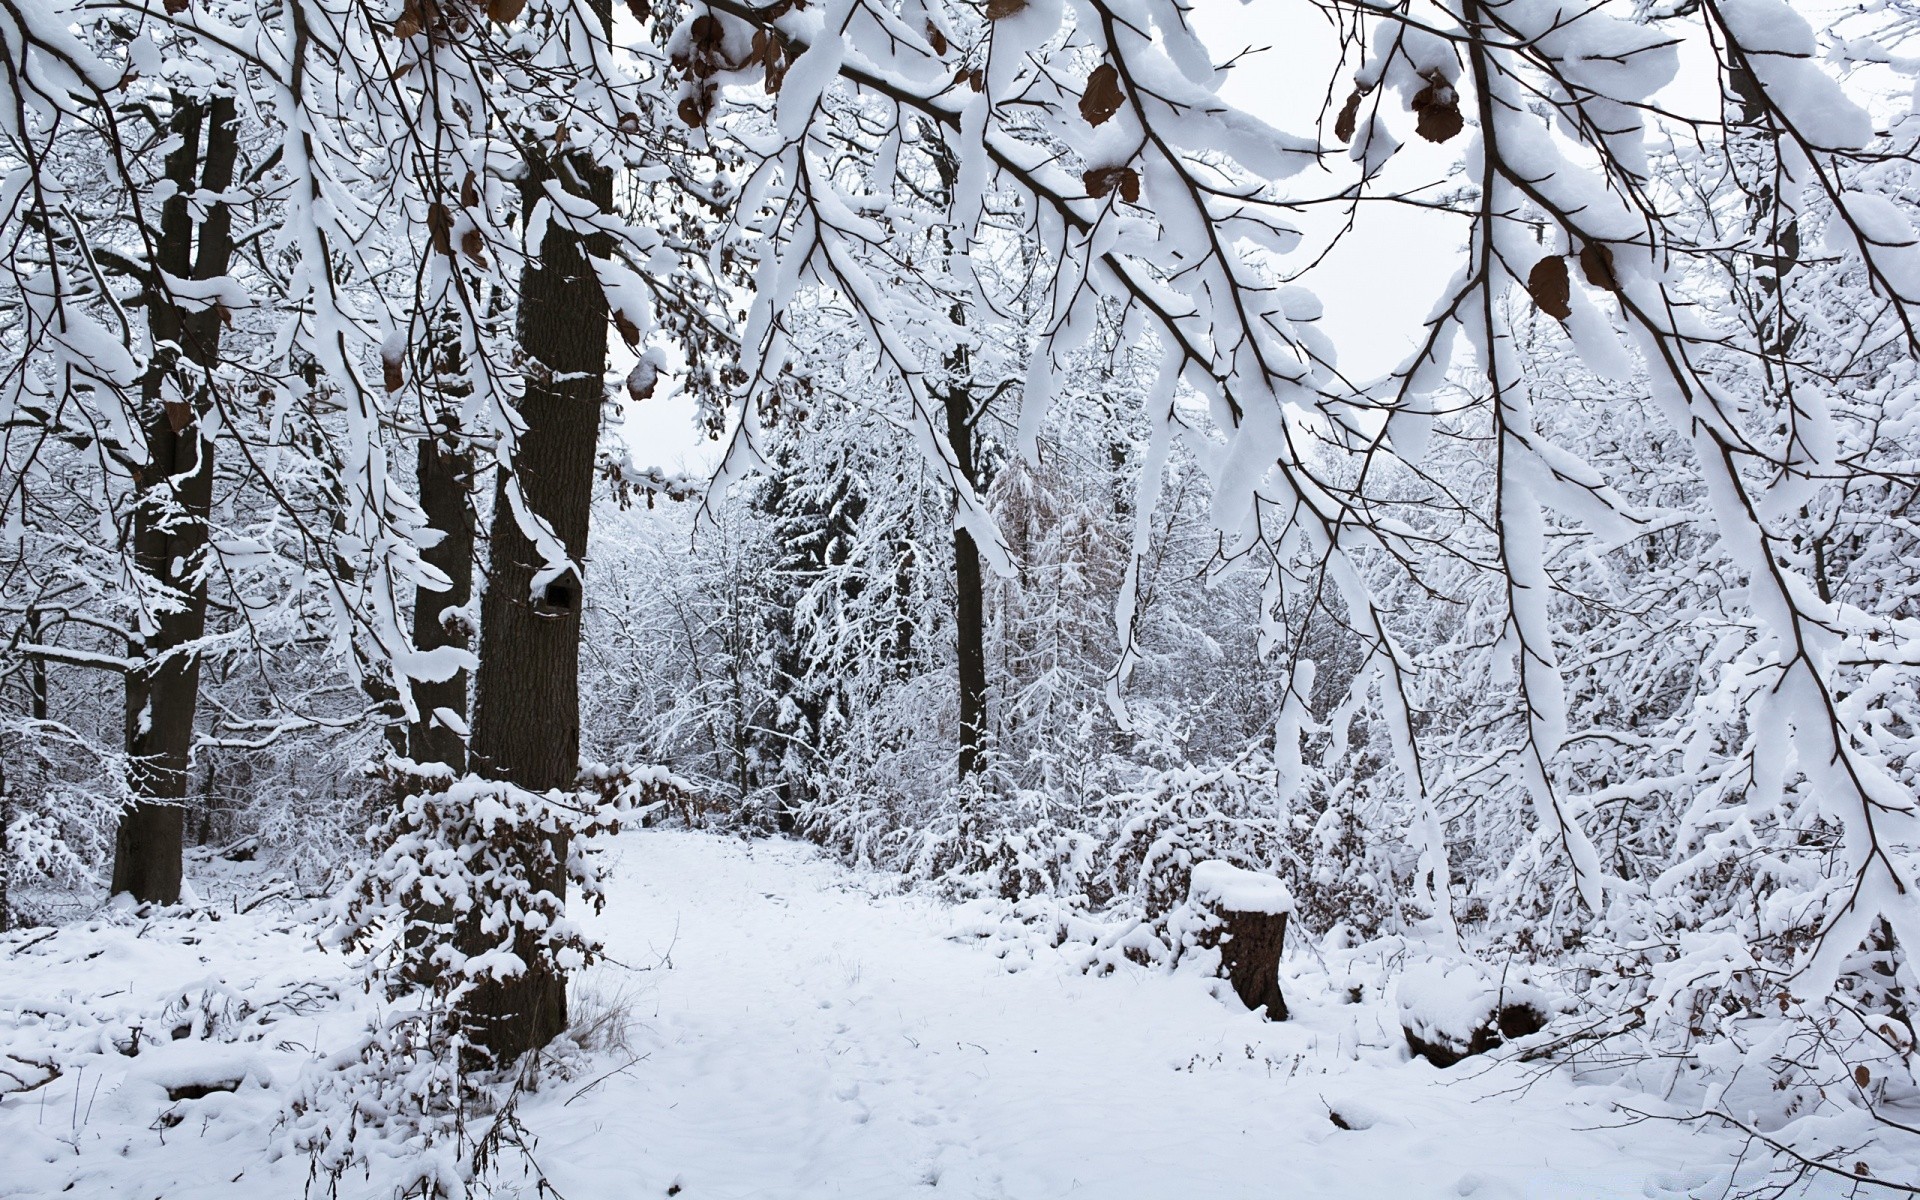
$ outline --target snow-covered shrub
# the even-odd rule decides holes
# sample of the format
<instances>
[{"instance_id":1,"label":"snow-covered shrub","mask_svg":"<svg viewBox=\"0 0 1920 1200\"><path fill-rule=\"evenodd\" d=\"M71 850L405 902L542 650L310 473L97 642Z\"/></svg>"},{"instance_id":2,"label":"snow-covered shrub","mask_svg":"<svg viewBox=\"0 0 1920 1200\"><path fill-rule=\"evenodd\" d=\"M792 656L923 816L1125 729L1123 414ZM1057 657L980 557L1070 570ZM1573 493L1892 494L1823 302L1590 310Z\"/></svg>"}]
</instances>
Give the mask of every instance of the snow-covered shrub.
<instances>
[{"instance_id":1,"label":"snow-covered shrub","mask_svg":"<svg viewBox=\"0 0 1920 1200\"><path fill-rule=\"evenodd\" d=\"M392 759L382 770L393 797L390 809L367 835L373 859L359 870L336 908L336 940L365 954L369 978L395 996L421 986L450 1006L482 979L509 977L537 964L569 973L594 960L598 948L566 914L565 888L573 884L597 913L604 900L598 851L605 836L692 789L664 769L593 766L582 772L580 789L569 796L536 794L507 783Z\"/></svg>"},{"instance_id":2,"label":"snow-covered shrub","mask_svg":"<svg viewBox=\"0 0 1920 1200\"><path fill-rule=\"evenodd\" d=\"M1193 865L1206 860L1221 860L1246 869L1287 877L1301 866L1292 849L1288 813L1292 797L1276 795L1277 777L1269 759L1251 752L1223 764L1156 767L1144 771L1136 785L1107 797L1114 829L1106 848L1103 869L1113 895L1131 898L1149 920L1158 920L1187 899Z\"/></svg>"},{"instance_id":3,"label":"snow-covered shrub","mask_svg":"<svg viewBox=\"0 0 1920 1200\"><path fill-rule=\"evenodd\" d=\"M1042 895L1087 904L1087 889L1094 884L1098 835L1088 828L1084 814L1050 811L1059 807L1039 792L1019 791L1005 798L975 791L962 802L957 820L926 832L910 870L914 876L939 882L958 892L1015 901Z\"/></svg>"}]
</instances>

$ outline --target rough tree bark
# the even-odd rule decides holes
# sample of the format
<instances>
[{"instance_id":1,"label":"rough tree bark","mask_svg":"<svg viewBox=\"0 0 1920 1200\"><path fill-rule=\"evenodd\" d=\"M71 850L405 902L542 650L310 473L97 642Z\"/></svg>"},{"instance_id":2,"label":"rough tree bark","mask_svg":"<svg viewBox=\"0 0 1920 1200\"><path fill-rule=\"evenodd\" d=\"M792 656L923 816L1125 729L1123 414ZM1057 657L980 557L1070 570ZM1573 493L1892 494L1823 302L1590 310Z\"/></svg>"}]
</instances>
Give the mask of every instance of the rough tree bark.
<instances>
[{"instance_id":1,"label":"rough tree bark","mask_svg":"<svg viewBox=\"0 0 1920 1200\"><path fill-rule=\"evenodd\" d=\"M136 569L151 582L143 631L130 639L128 658L136 665L126 673L125 734L132 802L122 816L116 839L112 889L144 902L175 903L180 895L186 790L200 669L199 657L189 647L204 635L208 597L204 571L213 483L213 449L200 421L210 402L198 372L180 370L180 357L205 370L217 364L225 313L216 304L193 312L171 301L156 279L147 295L154 359L142 383L141 417L149 459L136 478L132 536ZM206 280L226 275L233 248L230 207L210 202L196 231L188 199L196 192L219 194L232 186L237 150L234 99L222 96L203 101L174 94L171 132L177 143L165 160L166 175L177 190L163 203L154 267L176 277Z\"/></svg>"},{"instance_id":2,"label":"rough tree bark","mask_svg":"<svg viewBox=\"0 0 1920 1200\"><path fill-rule=\"evenodd\" d=\"M608 359L609 307L587 256L609 257L613 248L607 235L578 236L555 219L521 279L517 333L525 364L525 390L519 413L524 425L513 454L513 475L496 478L487 581L482 600L480 663L475 675L475 705L469 753L476 771L535 792L574 790L579 768L578 662L584 579L572 569L534 591L534 578L547 565L517 520L509 494L517 486L530 512L546 522L576 565L584 563L596 452ZM465 999L463 1017L473 1043L503 1064L561 1034L567 1021L565 976L540 962L529 946L520 956L529 968L512 978L482 982ZM582 155L555 161L564 151L529 154L520 187L528 211L545 196L548 182L559 181L606 212L612 209L613 174ZM530 884L564 898L567 847L557 843L548 856L525 847L524 863ZM590 0L605 29L611 29L611 0Z\"/></svg>"},{"instance_id":3,"label":"rough tree bark","mask_svg":"<svg viewBox=\"0 0 1920 1200\"><path fill-rule=\"evenodd\" d=\"M457 414L448 409L436 414L437 428L419 442L417 465L418 498L430 528L442 533L442 540L422 553L423 560L448 575L452 587L440 593L421 589L417 595L412 626L413 644L422 651L443 647L468 648L471 640L470 617L466 613L472 597L475 528L469 497L473 467L471 453L461 434ZM409 727L409 756L418 763L445 764L457 776L466 771L467 743L463 732L435 719L435 711L443 709L466 721L468 694L468 674L462 669L443 681L413 681L412 691L419 718Z\"/></svg>"}]
</instances>

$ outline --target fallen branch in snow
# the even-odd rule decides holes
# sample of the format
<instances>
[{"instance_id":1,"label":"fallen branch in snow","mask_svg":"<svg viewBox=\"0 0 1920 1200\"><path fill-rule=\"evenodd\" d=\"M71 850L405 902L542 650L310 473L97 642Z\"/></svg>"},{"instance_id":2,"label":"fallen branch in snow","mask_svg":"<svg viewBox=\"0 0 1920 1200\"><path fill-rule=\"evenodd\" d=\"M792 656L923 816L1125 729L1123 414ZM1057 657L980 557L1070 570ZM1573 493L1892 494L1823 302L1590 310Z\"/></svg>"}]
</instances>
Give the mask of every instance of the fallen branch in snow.
<instances>
[{"instance_id":1,"label":"fallen branch in snow","mask_svg":"<svg viewBox=\"0 0 1920 1200\"><path fill-rule=\"evenodd\" d=\"M0 1096L20 1095L39 1089L61 1077L62 1073L53 1063L23 1058L9 1053L3 1056L7 1060L44 1073L43 1077L29 1082L31 1077L20 1073L4 1065L0 1065L0 1076L6 1076L18 1082L19 1086L0 1087Z\"/></svg>"}]
</instances>

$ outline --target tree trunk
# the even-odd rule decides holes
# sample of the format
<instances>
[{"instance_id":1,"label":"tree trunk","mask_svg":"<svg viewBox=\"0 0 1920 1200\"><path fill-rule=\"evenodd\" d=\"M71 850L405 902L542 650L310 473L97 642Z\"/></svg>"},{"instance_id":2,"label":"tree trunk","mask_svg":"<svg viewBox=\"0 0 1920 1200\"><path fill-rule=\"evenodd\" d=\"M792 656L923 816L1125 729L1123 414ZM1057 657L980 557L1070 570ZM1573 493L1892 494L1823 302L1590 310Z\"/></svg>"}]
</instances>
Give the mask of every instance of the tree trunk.
<instances>
[{"instance_id":1,"label":"tree trunk","mask_svg":"<svg viewBox=\"0 0 1920 1200\"><path fill-rule=\"evenodd\" d=\"M412 633L414 645L422 651L449 646L464 649L470 645L470 616L465 612L472 596L475 529L469 495L473 467L472 456L462 437L457 415L450 410L440 413L441 426L419 442L417 475L419 499L429 526L443 535L441 541L421 553L424 560L449 576L453 586L441 593L421 589L416 596ZM420 717L409 729L409 754L416 762L444 764L457 776L466 771L467 742L463 732L435 719L435 711L444 709L465 722L467 714L468 674L463 670L442 681L413 681L412 692Z\"/></svg>"},{"instance_id":2,"label":"tree trunk","mask_svg":"<svg viewBox=\"0 0 1920 1200\"><path fill-rule=\"evenodd\" d=\"M557 219L548 225L538 253L522 275L517 333L525 364L525 393L518 412L525 425L512 455L512 478L501 472L496 482L470 753L475 770L534 792L574 790L579 768L578 662L584 579L571 567L535 590L534 579L547 565L518 522L509 494L518 486L530 512L546 522L575 564L584 564L598 434L607 368L608 304L586 255L610 256L613 248L607 235L576 236ZM464 1015L470 1039L500 1064L547 1043L566 1027L565 977L533 954L525 931L527 970L510 979L484 981L466 998ZM544 197L546 182L562 178L606 212L612 209L612 174L584 157L574 157L562 172L543 158L530 159L521 187L527 210ZM566 845L552 845L551 867L530 852L522 860L530 884L564 898ZM593 0L593 8L610 29L609 0Z\"/></svg>"},{"instance_id":3,"label":"tree trunk","mask_svg":"<svg viewBox=\"0 0 1920 1200\"><path fill-rule=\"evenodd\" d=\"M209 402L201 372L178 370L180 355L203 370L216 365L225 312L216 305L194 312L172 303L157 282L147 296L155 357L142 384L142 421L149 459L136 479L133 525L135 567L151 584L141 631L130 641L128 658L137 665L126 674L125 734L132 802L123 814L116 839L112 889L143 902L175 903L180 892L185 798L200 667L198 654L188 649L205 631L207 596L205 560L213 482L212 443L202 436L200 420ZM226 275L232 250L230 208L221 202L209 205L196 239L188 198L197 189L222 193L232 185L237 149L234 100L228 96L201 102L175 94L171 131L180 142L166 159L166 173L177 189L163 205L156 267L177 277L204 280Z\"/></svg>"},{"instance_id":4,"label":"tree trunk","mask_svg":"<svg viewBox=\"0 0 1920 1200\"><path fill-rule=\"evenodd\" d=\"M956 632L960 727L957 776L963 784L978 773L983 765L987 715L984 582L982 560L971 533L956 523L953 534L956 599ZM969 391L956 385L945 395L944 404L948 436L960 470L970 486L978 487ZM964 367L964 350L956 354Z\"/></svg>"}]
</instances>

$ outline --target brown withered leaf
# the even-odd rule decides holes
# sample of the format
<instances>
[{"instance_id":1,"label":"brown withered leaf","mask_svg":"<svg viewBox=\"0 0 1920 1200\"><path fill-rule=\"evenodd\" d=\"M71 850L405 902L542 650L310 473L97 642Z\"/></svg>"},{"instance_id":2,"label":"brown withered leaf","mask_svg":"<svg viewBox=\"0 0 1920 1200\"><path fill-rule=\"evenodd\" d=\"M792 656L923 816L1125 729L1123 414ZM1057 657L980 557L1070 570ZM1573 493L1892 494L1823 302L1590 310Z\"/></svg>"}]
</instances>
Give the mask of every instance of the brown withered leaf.
<instances>
[{"instance_id":1,"label":"brown withered leaf","mask_svg":"<svg viewBox=\"0 0 1920 1200\"><path fill-rule=\"evenodd\" d=\"M1869 1068L1863 1064L1855 1066L1853 1075L1855 1083L1859 1088L1864 1089L1868 1087L1871 1081L1871 1074Z\"/></svg>"},{"instance_id":2,"label":"brown withered leaf","mask_svg":"<svg viewBox=\"0 0 1920 1200\"><path fill-rule=\"evenodd\" d=\"M404 385L404 375L402 363L398 358L383 358L383 382L386 392L391 393L399 391Z\"/></svg>"},{"instance_id":3,"label":"brown withered leaf","mask_svg":"<svg viewBox=\"0 0 1920 1200\"><path fill-rule=\"evenodd\" d=\"M1124 96L1120 86L1117 69L1111 63L1102 63L1091 72L1079 105L1080 115L1092 126L1096 127L1111 119L1124 103Z\"/></svg>"},{"instance_id":4,"label":"brown withered leaf","mask_svg":"<svg viewBox=\"0 0 1920 1200\"><path fill-rule=\"evenodd\" d=\"M700 91L681 99L677 110L681 120L691 128L703 127L712 106L711 91Z\"/></svg>"},{"instance_id":5,"label":"brown withered leaf","mask_svg":"<svg viewBox=\"0 0 1920 1200\"><path fill-rule=\"evenodd\" d=\"M461 235L461 250L469 260L483 267L487 265L486 245L484 236L478 228L470 228Z\"/></svg>"},{"instance_id":6,"label":"brown withered leaf","mask_svg":"<svg viewBox=\"0 0 1920 1200\"><path fill-rule=\"evenodd\" d=\"M969 87L976 93L984 93L986 86L986 76L984 68L976 67L967 76Z\"/></svg>"},{"instance_id":7,"label":"brown withered leaf","mask_svg":"<svg viewBox=\"0 0 1920 1200\"><path fill-rule=\"evenodd\" d=\"M464 176L461 187L461 203L463 207L471 208L478 207L480 200L477 177L473 171L468 171Z\"/></svg>"},{"instance_id":8,"label":"brown withered leaf","mask_svg":"<svg viewBox=\"0 0 1920 1200\"><path fill-rule=\"evenodd\" d=\"M703 50L711 52L719 49L724 43L724 27L718 18L710 14L704 14L694 19L689 29L690 38L694 45Z\"/></svg>"},{"instance_id":9,"label":"brown withered leaf","mask_svg":"<svg viewBox=\"0 0 1920 1200\"><path fill-rule=\"evenodd\" d=\"M489 18L498 24L507 24L518 18L525 7L527 0L487 0L487 10Z\"/></svg>"},{"instance_id":10,"label":"brown withered leaf","mask_svg":"<svg viewBox=\"0 0 1920 1200\"><path fill-rule=\"evenodd\" d=\"M1460 133L1465 126L1459 107L1458 93L1450 83L1437 74L1428 74L1428 85L1414 95L1411 103L1416 115L1416 133L1430 142L1443 143Z\"/></svg>"},{"instance_id":11,"label":"brown withered leaf","mask_svg":"<svg viewBox=\"0 0 1920 1200\"><path fill-rule=\"evenodd\" d=\"M190 6L190 0L165 0L165 10L170 15L178 15L186 11Z\"/></svg>"},{"instance_id":12,"label":"brown withered leaf","mask_svg":"<svg viewBox=\"0 0 1920 1200\"><path fill-rule=\"evenodd\" d=\"M636 21L644 23L648 20L651 14L651 7L647 0L627 0L627 6Z\"/></svg>"},{"instance_id":13,"label":"brown withered leaf","mask_svg":"<svg viewBox=\"0 0 1920 1200\"><path fill-rule=\"evenodd\" d=\"M451 232L453 221L451 212L446 205L436 201L429 206L427 224L432 244L435 250L441 254L451 256Z\"/></svg>"},{"instance_id":14,"label":"brown withered leaf","mask_svg":"<svg viewBox=\"0 0 1920 1200\"><path fill-rule=\"evenodd\" d=\"M776 95L781 90L790 64L780 55L777 43L769 52L765 65L765 74L762 87L767 95Z\"/></svg>"},{"instance_id":15,"label":"brown withered leaf","mask_svg":"<svg viewBox=\"0 0 1920 1200\"><path fill-rule=\"evenodd\" d=\"M1567 320L1571 314L1569 274L1564 256L1548 255L1537 262L1529 273L1526 287L1535 304L1544 312L1558 320Z\"/></svg>"},{"instance_id":16,"label":"brown withered leaf","mask_svg":"<svg viewBox=\"0 0 1920 1200\"><path fill-rule=\"evenodd\" d=\"M944 57L948 51L949 44L944 34L929 20L926 24L925 30L927 40L935 55Z\"/></svg>"},{"instance_id":17,"label":"brown withered leaf","mask_svg":"<svg viewBox=\"0 0 1920 1200\"><path fill-rule=\"evenodd\" d=\"M1612 253L1609 247L1602 243L1589 243L1582 248L1579 256L1581 268L1588 282L1594 286L1617 294L1620 290L1618 278L1614 270Z\"/></svg>"},{"instance_id":18,"label":"brown withered leaf","mask_svg":"<svg viewBox=\"0 0 1920 1200\"><path fill-rule=\"evenodd\" d=\"M1337 116L1334 128L1335 136L1343 143L1350 143L1356 132L1358 109L1367 92L1356 85L1347 99Z\"/></svg>"},{"instance_id":19,"label":"brown withered leaf","mask_svg":"<svg viewBox=\"0 0 1920 1200\"><path fill-rule=\"evenodd\" d=\"M640 331L636 324L623 312L617 310L612 313L612 319L617 331L629 347L637 348L640 341Z\"/></svg>"},{"instance_id":20,"label":"brown withered leaf","mask_svg":"<svg viewBox=\"0 0 1920 1200\"><path fill-rule=\"evenodd\" d=\"M985 15L990 20L998 20L1015 15L1024 10L1028 7L1028 0L986 0Z\"/></svg>"},{"instance_id":21,"label":"brown withered leaf","mask_svg":"<svg viewBox=\"0 0 1920 1200\"><path fill-rule=\"evenodd\" d=\"M1140 196L1140 182L1138 174L1133 168L1125 166L1110 166L1087 170L1083 176L1083 182L1090 197L1101 198L1118 189L1121 198L1128 203L1137 203Z\"/></svg>"},{"instance_id":22,"label":"brown withered leaf","mask_svg":"<svg viewBox=\"0 0 1920 1200\"><path fill-rule=\"evenodd\" d=\"M216 301L213 305L214 312L225 328L231 329L235 326L231 310L223 304Z\"/></svg>"},{"instance_id":23,"label":"brown withered leaf","mask_svg":"<svg viewBox=\"0 0 1920 1200\"><path fill-rule=\"evenodd\" d=\"M393 29L394 35L403 40L412 38L423 31L427 22L427 15L421 0L408 0L401 15L395 22ZM169 11L172 11L173 0L169 0ZM186 0L181 0L183 8Z\"/></svg>"},{"instance_id":24,"label":"brown withered leaf","mask_svg":"<svg viewBox=\"0 0 1920 1200\"><path fill-rule=\"evenodd\" d=\"M163 401L163 408L171 431L177 434L187 428L192 421L192 410L188 402L177 400Z\"/></svg>"}]
</instances>

